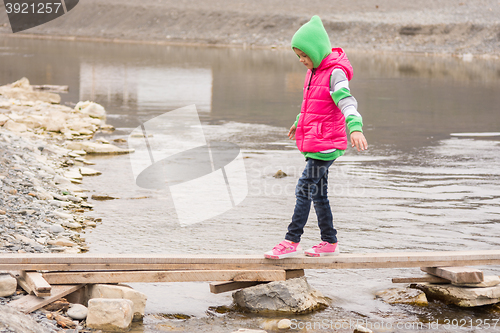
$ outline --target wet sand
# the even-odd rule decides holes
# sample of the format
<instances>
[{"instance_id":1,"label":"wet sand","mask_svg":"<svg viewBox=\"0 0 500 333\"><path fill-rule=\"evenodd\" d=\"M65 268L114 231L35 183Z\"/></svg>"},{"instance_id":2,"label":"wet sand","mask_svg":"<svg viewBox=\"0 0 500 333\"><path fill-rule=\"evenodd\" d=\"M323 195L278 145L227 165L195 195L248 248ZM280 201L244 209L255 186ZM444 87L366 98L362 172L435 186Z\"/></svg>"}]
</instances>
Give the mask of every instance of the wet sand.
<instances>
[{"instance_id":1,"label":"wet sand","mask_svg":"<svg viewBox=\"0 0 500 333\"><path fill-rule=\"evenodd\" d=\"M334 46L352 49L380 52L410 52L459 55L470 54L500 58L500 6L497 0L470 1L442 0L438 1L418 0L407 2L392 0L382 0L375 2L370 0L336 1L265 1L221 0L209 1L145 0L140 2L131 0L83 0L71 11L56 20L20 33L12 34L6 13L0 12L0 35L21 37L32 36L57 38L68 37L77 39L134 41L173 44L205 44L218 46L271 47L287 47L294 32L313 15L317 14L321 16Z\"/></svg>"}]
</instances>

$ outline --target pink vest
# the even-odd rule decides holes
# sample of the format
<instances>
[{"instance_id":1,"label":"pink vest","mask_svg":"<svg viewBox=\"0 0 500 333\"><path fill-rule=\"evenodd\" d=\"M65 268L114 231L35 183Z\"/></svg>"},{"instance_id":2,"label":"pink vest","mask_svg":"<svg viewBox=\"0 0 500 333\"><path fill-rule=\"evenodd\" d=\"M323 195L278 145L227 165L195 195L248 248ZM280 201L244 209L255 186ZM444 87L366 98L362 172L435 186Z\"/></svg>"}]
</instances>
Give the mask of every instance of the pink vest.
<instances>
[{"instance_id":1,"label":"pink vest","mask_svg":"<svg viewBox=\"0 0 500 333\"><path fill-rule=\"evenodd\" d=\"M305 81L301 111L298 124L295 135L297 147L302 152L318 152L335 148L344 151L347 147L347 142L345 118L341 111L334 102L330 94L330 78L332 71L336 68L340 68L344 70L348 79L351 80L353 73L352 67L347 57L341 48L333 48L331 54L326 57L316 69L308 70Z\"/></svg>"}]
</instances>

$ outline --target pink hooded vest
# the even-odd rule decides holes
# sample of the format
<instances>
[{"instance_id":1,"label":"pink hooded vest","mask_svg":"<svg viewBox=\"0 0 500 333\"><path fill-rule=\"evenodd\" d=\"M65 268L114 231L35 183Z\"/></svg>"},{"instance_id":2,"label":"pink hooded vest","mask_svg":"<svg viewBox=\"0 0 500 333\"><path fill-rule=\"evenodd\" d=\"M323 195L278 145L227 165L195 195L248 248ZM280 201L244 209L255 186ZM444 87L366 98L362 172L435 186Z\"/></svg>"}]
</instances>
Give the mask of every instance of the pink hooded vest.
<instances>
[{"instance_id":1,"label":"pink hooded vest","mask_svg":"<svg viewBox=\"0 0 500 333\"><path fill-rule=\"evenodd\" d=\"M353 73L352 67L347 57L341 48L333 48L332 53L322 60L321 64L316 68L312 70L308 70L304 86L302 107L295 135L297 147L302 152L318 152L331 149L345 150L347 147L347 139L345 118L341 111L334 102L330 93L330 75L335 68L341 68L346 74L348 80L351 80Z\"/></svg>"}]
</instances>

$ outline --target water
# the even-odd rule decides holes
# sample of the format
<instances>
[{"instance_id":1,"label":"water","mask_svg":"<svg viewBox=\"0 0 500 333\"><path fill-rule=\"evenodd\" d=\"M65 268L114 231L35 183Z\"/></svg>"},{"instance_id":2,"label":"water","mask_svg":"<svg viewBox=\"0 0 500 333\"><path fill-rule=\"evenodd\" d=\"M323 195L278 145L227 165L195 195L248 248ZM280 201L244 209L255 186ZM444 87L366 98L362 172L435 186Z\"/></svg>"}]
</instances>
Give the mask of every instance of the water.
<instances>
[{"instance_id":1,"label":"water","mask_svg":"<svg viewBox=\"0 0 500 333\"><path fill-rule=\"evenodd\" d=\"M125 138L140 124L174 109L195 103L206 139L235 143L242 149L248 184L248 195L242 203L217 217L185 227L179 225L171 194L167 191L141 189L135 185L130 156L90 157L103 176L84 178L83 186L92 193L107 193L120 199L109 201L91 201L96 207L89 215L103 218L101 224L84 235L92 253L155 253L258 254L268 250L283 237L294 206L294 188L305 162L286 135L300 107L304 69L290 50L253 50L2 39L0 43L0 84L5 84L26 76L35 84L68 84L71 92L62 96L65 104L90 99L104 105L108 112L108 122L118 129L111 134L97 134L107 139ZM333 165L330 171L330 197L342 252L354 253L405 251L485 250L498 249L500 232L500 145L498 136L457 136L450 133L500 132L500 62L478 59L468 62L461 59L405 55L357 54L348 52L355 71L350 90L358 101L369 146L369 151L359 153L351 149ZM424 323L456 319L479 321L497 319L499 310L493 306L470 309L460 309L435 302L424 308L386 304L375 298L376 291L398 286L389 281L394 277L421 276L420 269L306 270L310 284L332 299L332 307L314 314L293 317L304 326L318 324L303 332L333 331L333 323L364 319L373 324L393 323L393 329L375 327L376 332L403 332L403 328L394 329L397 323L407 323L406 331L414 331ZM133 284L135 288L149 295L144 323L134 325L133 332L230 332L240 327L270 329L275 318L228 312L222 307L231 305L231 294L211 295L207 283L167 283L163 284ZM302 241L307 248L320 240L313 210ZM500 274L498 267L481 267L488 274ZM428 328L434 332L457 331L442 326ZM289 176L278 180L272 176L281 169ZM191 317L184 319L171 316L179 313ZM179 141L189 140L180 133Z\"/></svg>"}]
</instances>

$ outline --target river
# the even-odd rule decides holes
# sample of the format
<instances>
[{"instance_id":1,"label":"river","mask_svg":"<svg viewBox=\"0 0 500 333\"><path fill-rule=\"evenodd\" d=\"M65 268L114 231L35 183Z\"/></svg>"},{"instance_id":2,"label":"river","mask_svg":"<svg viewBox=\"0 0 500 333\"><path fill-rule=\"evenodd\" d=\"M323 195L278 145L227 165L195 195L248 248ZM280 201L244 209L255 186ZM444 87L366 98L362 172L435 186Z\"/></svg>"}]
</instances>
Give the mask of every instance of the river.
<instances>
[{"instance_id":1,"label":"river","mask_svg":"<svg viewBox=\"0 0 500 333\"><path fill-rule=\"evenodd\" d=\"M62 95L62 103L72 105L81 100L93 100L107 109L107 122L117 129L112 133L99 133L95 136L110 141L127 138L134 128L169 111L195 104L205 140L228 142L238 146L244 163L248 192L237 206L200 222L181 226L175 207L173 192L140 188L134 183L133 155L87 157L103 175L85 178L82 185L91 194L108 194L119 199L104 201L88 200L96 206L88 215L103 218L95 229L86 231L85 238L92 253L260 254L268 250L283 238L294 207L294 187L304 165L304 159L286 135L299 110L305 70L291 50L213 48L59 41L0 38L0 84L7 84L25 76L34 84L70 85L69 93ZM406 251L495 250L500 243L500 136L479 136L486 132L500 132L500 62L486 59L442 57L405 54L381 54L374 52L347 52L355 71L350 87L359 104L369 149L361 154L351 148L331 166L329 192L341 251L351 253ZM500 308L492 306L464 310L433 301L426 307L385 304L374 296L377 291L400 286L391 283L391 278L421 275L420 269L306 270L311 285L332 299L332 306L324 311L290 318L306 327L302 332L353 331L332 329L331 323L364 320L377 332L425 331L419 324L433 332L453 332L442 325L438 327L425 326L448 319L495 320L500 316ZM281 317L252 315L231 311L231 293L211 295L207 283L132 284L149 297L143 323L135 323L132 332L231 332L240 328L269 328ZM320 241L315 215L312 210L302 241L305 248ZM160 146L171 143L167 138L153 136L149 139ZM179 130L175 137L176 142L187 142L192 138ZM488 274L500 275L499 267L481 267ZM284 179L272 177L279 169L288 174ZM396 323L406 323L406 329L394 329ZM127 143L116 143L126 149ZM472 328L459 331L476 331Z\"/></svg>"}]
</instances>

